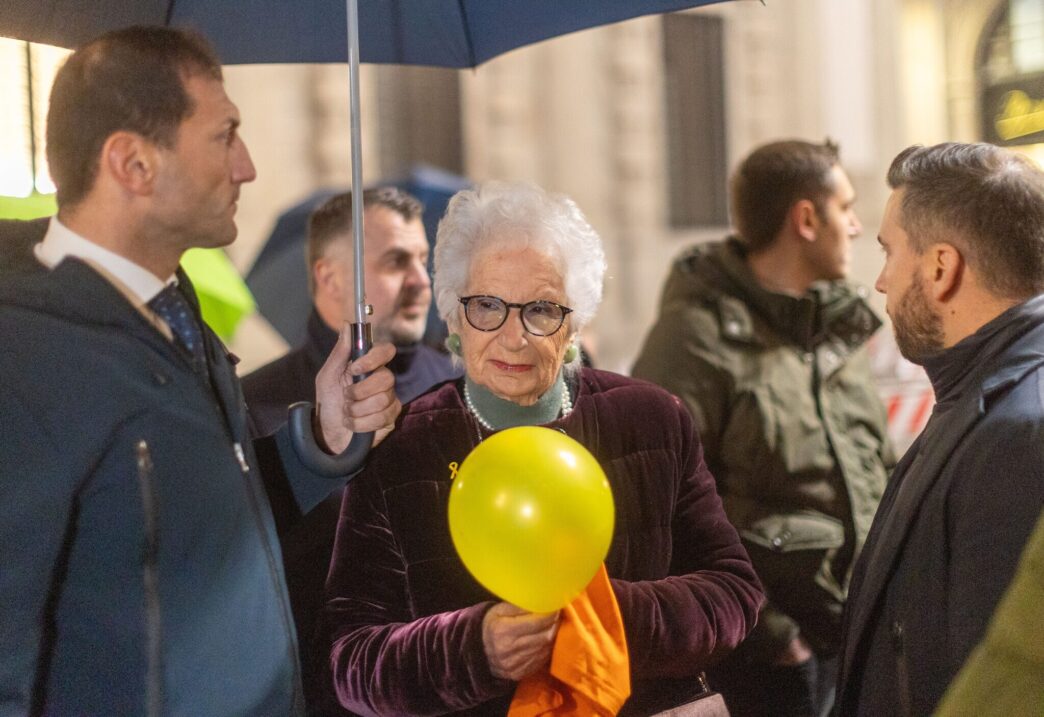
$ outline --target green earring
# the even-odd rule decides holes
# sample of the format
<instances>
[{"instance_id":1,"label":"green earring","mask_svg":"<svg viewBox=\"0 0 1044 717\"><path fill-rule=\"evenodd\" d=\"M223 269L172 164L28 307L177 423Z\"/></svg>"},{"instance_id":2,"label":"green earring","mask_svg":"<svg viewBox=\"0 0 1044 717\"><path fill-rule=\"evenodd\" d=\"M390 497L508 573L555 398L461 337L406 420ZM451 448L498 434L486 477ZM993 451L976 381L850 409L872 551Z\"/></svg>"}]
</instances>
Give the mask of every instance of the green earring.
<instances>
[{"instance_id":1,"label":"green earring","mask_svg":"<svg viewBox=\"0 0 1044 717\"><path fill-rule=\"evenodd\" d=\"M572 363L578 358L579 354L579 349L575 344L571 344L565 351L563 359L565 363Z\"/></svg>"},{"instance_id":2,"label":"green earring","mask_svg":"<svg viewBox=\"0 0 1044 717\"><path fill-rule=\"evenodd\" d=\"M448 351L452 354L457 356L461 356L461 339L459 334L453 333L447 336L444 343Z\"/></svg>"}]
</instances>

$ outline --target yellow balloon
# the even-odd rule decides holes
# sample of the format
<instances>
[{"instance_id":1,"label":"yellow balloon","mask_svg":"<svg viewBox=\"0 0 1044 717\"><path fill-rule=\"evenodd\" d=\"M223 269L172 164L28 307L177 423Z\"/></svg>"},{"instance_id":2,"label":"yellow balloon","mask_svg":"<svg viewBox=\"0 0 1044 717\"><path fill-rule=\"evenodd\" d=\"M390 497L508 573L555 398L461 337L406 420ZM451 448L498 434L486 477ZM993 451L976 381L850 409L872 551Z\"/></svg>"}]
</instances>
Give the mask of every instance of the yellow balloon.
<instances>
[{"instance_id":1,"label":"yellow balloon","mask_svg":"<svg viewBox=\"0 0 1044 717\"><path fill-rule=\"evenodd\" d=\"M596 459L578 442L556 430L528 426L504 430L481 442L463 461L451 487L448 518L452 540L465 566L482 585L500 598L532 612L550 612L565 606L585 588L606 556L613 533L614 505L608 481Z\"/></svg>"}]
</instances>

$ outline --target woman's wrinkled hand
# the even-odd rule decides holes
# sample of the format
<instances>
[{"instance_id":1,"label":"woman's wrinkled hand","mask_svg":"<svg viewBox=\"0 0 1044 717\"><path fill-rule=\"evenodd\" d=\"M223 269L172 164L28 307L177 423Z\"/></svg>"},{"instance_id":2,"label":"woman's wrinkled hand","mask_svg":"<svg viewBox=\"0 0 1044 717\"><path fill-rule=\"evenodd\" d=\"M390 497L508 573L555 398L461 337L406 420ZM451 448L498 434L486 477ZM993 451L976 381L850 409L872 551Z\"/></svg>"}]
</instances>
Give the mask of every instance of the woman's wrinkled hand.
<instances>
[{"instance_id":1,"label":"woman's wrinkled hand","mask_svg":"<svg viewBox=\"0 0 1044 717\"><path fill-rule=\"evenodd\" d=\"M518 681L545 667L549 664L557 630L560 612L536 614L505 602L500 602L488 610L484 616L482 628L483 644L492 675L499 678Z\"/></svg>"}]
</instances>

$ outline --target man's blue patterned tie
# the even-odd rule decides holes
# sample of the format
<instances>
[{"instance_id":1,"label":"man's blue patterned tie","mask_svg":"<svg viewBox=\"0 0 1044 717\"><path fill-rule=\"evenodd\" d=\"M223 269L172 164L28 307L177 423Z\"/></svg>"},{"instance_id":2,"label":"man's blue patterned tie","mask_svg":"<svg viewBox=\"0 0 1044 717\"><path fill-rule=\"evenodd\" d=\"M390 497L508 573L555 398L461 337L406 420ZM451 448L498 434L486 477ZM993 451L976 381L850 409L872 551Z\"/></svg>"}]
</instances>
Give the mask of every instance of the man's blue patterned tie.
<instances>
[{"instance_id":1,"label":"man's blue patterned tie","mask_svg":"<svg viewBox=\"0 0 1044 717\"><path fill-rule=\"evenodd\" d=\"M161 292L148 302L148 306L168 324L178 344L187 354L195 370L202 375L207 375L204 341L201 329L186 299L174 284L168 284Z\"/></svg>"}]
</instances>

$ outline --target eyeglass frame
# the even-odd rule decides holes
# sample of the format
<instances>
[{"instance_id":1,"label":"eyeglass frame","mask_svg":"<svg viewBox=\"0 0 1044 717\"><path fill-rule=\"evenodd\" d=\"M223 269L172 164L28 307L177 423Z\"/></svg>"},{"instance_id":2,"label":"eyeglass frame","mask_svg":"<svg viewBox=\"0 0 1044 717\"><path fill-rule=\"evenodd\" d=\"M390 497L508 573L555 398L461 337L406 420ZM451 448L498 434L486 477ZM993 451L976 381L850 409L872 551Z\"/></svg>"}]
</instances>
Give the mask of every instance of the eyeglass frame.
<instances>
[{"instance_id":1,"label":"eyeglass frame","mask_svg":"<svg viewBox=\"0 0 1044 717\"><path fill-rule=\"evenodd\" d=\"M458 297L459 303L463 305L465 318L468 324L477 331L492 332L501 329L507 321L511 308L519 309L519 316L524 330L531 335L542 337L554 336L564 326L567 316L575 310L553 301L545 300L534 300L523 303L516 303L508 302L497 296L480 294ZM481 328L475 325L468 314L468 305L470 301L475 299L493 299L504 305L505 309L503 318L497 326L487 329ZM548 333L538 333L531 330L524 316L524 308L536 304L542 304L554 306L562 311L560 323L554 330Z\"/></svg>"}]
</instances>

